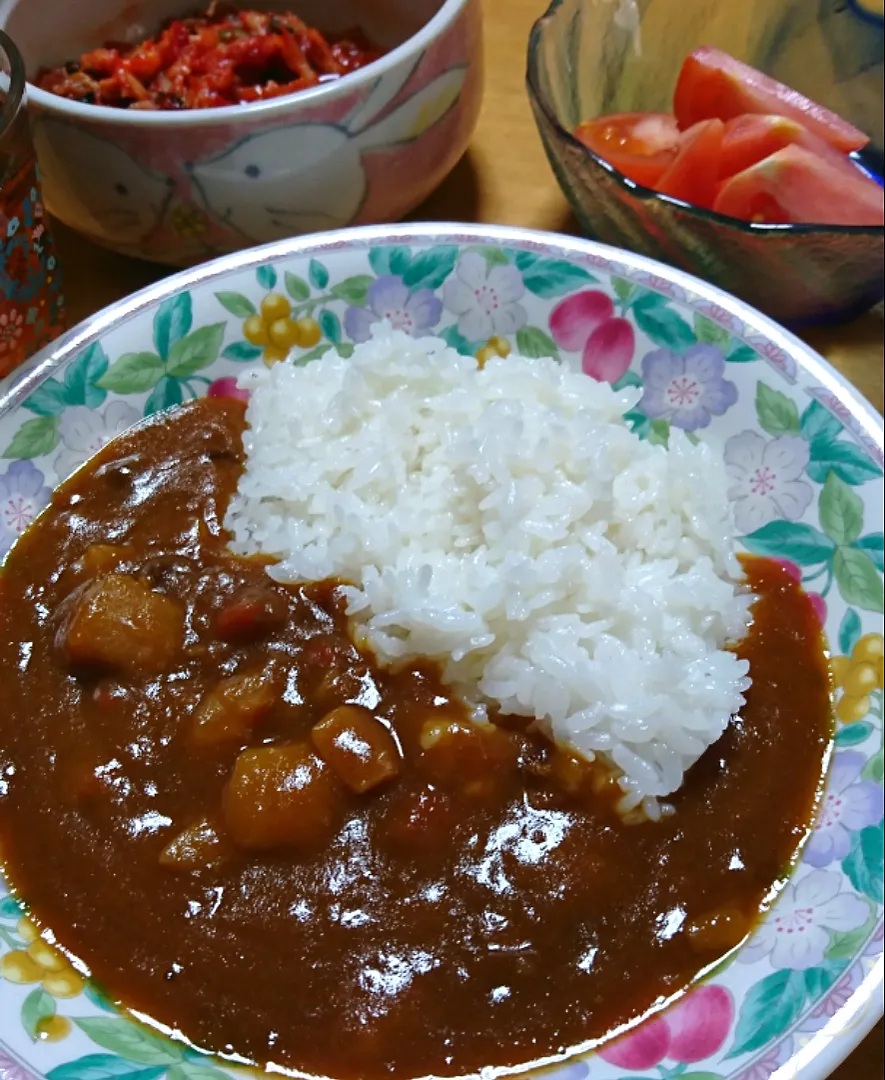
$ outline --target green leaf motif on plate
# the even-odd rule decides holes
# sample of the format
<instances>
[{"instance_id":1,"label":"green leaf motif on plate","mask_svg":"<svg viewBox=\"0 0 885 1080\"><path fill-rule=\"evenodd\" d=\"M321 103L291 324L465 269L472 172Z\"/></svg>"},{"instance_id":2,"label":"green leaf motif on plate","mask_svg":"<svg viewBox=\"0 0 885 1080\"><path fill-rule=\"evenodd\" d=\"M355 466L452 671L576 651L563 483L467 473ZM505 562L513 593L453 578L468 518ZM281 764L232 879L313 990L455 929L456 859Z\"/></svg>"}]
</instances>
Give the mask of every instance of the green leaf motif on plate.
<instances>
[{"instance_id":1,"label":"green leaf motif on plate","mask_svg":"<svg viewBox=\"0 0 885 1080\"><path fill-rule=\"evenodd\" d=\"M101 343L95 342L78 355L67 367L64 380L66 398L69 405L84 405L92 410L102 404L107 396L107 391L99 386L99 382L109 368L109 360Z\"/></svg>"},{"instance_id":2,"label":"green leaf motif on plate","mask_svg":"<svg viewBox=\"0 0 885 1080\"><path fill-rule=\"evenodd\" d=\"M167 1080L230 1080L228 1073L218 1067L206 1062L185 1061L172 1066L167 1075Z\"/></svg>"},{"instance_id":3,"label":"green leaf motif on plate","mask_svg":"<svg viewBox=\"0 0 885 1080\"><path fill-rule=\"evenodd\" d=\"M753 986L742 1002L732 1047L726 1057L733 1058L757 1049L772 1041L794 1022L801 1012L807 999L805 973L801 971L779 970L766 977Z\"/></svg>"},{"instance_id":4,"label":"green leaf motif on plate","mask_svg":"<svg viewBox=\"0 0 885 1080\"><path fill-rule=\"evenodd\" d=\"M612 386L612 390L619 391L628 388L638 388L642 387L642 380L639 374L631 369L628 369Z\"/></svg>"},{"instance_id":5,"label":"green leaf motif on plate","mask_svg":"<svg viewBox=\"0 0 885 1080\"><path fill-rule=\"evenodd\" d=\"M474 356L481 346L481 343L471 343L460 333L456 325L454 324L439 331L438 336L444 340L448 346L454 349L462 355L469 356Z\"/></svg>"},{"instance_id":6,"label":"green leaf motif on plate","mask_svg":"<svg viewBox=\"0 0 885 1080\"><path fill-rule=\"evenodd\" d=\"M537 327L525 326L519 329L516 334L516 349L520 355L530 358L550 357L558 361L561 360L558 348L552 338L543 330Z\"/></svg>"},{"instance_id":7,"label":"green leaf motif on plate","mask_svg":"<svg viewBox=\"0 0 885 1080\"><path fill-rule=\"evenodd\" d=\"M236 362L250 362L256 360L261 357L263 350L260 346L257 346L245 341L238 341L230 344L222 351L221 356L226 359L232 360Z\"/></svg>"},{"instance_id":8,"label":"green leaf motif on plate","mask_svg":"<svg viewBox=\"0 0 885 1080\"><path fill-rule=\"evenodd\" d=\"M725 358L728 363L747 363L755 361L759 358L755 350L745 344L739 343L727 354Z\"/></svg>"},{"instance_id":9,"label":"green leaf motif on plate","mask_svg":"<svg viewBox=\"0 0 885 1080\"><path fill-rule=\"evenodd\" d=\"M368 257L371 268L377 276L393 275L399 277L403 277L411 262L411 250L406 246L392 245L371 246Z\"/></svg>"},{"instance_id":10,"label":"green leaf motif on plate","mask_svg":"<svg viewBox=\"0 0 885 1080\"><path fill-rule=\"evenodd\" d=\"M637 286L633 283L625 279L618 277L611 277L611 284L617 298L623 305L628 305L632 297L636 294Z\"/></svg>"},{"instance_id":11,"label":"green leaf motif on plate","mask_svg":"<svg viewBox=\"0 0 885 1080\"><path fill-rule=\"evenodd\" d=\"M850 851L841 864L843 870L856 890L868 897L877 904L881 904L885 898L885 854L882 849L885 842L885 823L880 821L879 826L870 826L852 834Z\"/></svg>"},{"instance_id":12,"label":"green leaf motif on plate","mask_svg":"<svg viewBox=\"0 0 885 1080\"><path fill-rule=\"evenodd\" d=\"M161 303L154 318L154 342L156 350L162 359L166 360L174 346L189 334L193 323L192 308L192 300L189 292L183 292Z\"/></svg>"},{"instance_id":13,"label":"green leaf motif on plate","mask_svg":"<svg viewBox=\"0 0 885 1080\"><path fill-rule=\"evenodd\" d=\"M275 269L272 265L266 264L257 268L256 273L256 278L260 287L268 291L272 290L276 287L278 279L277 273Z\"/></svg>"},{"instance_id":14,"label":"green leaf motif on plate","mask_svg":"<svg viewBox=\"0 0 885 1080\"><path fill-rule=\"evenodd\" d=\"M822 529L837 545L850 544L859 538L863 525L863 502L860 496L832 471L827 476L820 495L818 511Z\"/></svg>"},{"instance_id":15,"label":"green leaf motif on plate","mask_svg":"<svg viewBox=\"0 0 885 1080\"><path fill-rule=\"evenodd\" d=\"M876 533L864 536L853 542L852 546L865 552L870 558L880 573L885 571L885 534L881 533Z\"/></svg>"},{"instance_id":16,"label":"green leaf motif on plate","mask_svg":"<svg viewBox=\"0 0 885 1080\"><path fill-rule=\"evenodd\" d=\"M843 960L830 958L820 965L804 970L806 990L809 997L812 1001L822 996L838 979L844 972L847 966L847 962Z\"/></svg>"},{"instance_id":17,"label":"green leaf motif on plate","mask_svg":"<svg viewBox=\"0 0 885 1080\"><path fill-rule=\"evenodd\" d=\"M694 332L698 342L713 345L726 353L731 340L730 332L699 313L694 315Z\"/></svg>"},{"instance_id":18,"label":"green leaf motif on plate","mask_svg":"<svg viewBox=\"0 0 885 1080\"><path fill-rule=\"evenodd\" d=\"M861 772L861 778L865 780L871 780L877 784L882 785L885 778L885 751L881 747L878 752L869 759Z\"/></svg>"},{"instance_id":19,"label":"green leaf motif on plate","mask_svg":"<svg viewBox=\"0 0 885 1080\"><path fill-rule=\"evenodd\" d=\"M112 1013L116 1013L116 1007L101 986L92 979L88 979L84 987L84 993L88 1000L99 1008L106 1012Z\"/></svg>"},{"instance_id":20,"label":"green leaf motif on plate","mask_svg":"<svg viewBox=\"0 0 885 1080\"><path fill-rule=\"evenodd\" d=\"M163 376L151 392L145 403L143 414L147 417L163 410L182 403L183 399L183 393L180 381L174 377Z\"/></svg>"},{"instance_id":21,"label":"green leaf motif on plate","mask_svg":"<svg viewBox=\"0 0 885 1080\"><path fill-rule=\"evenodd\" d=\"M498 247L478 245L464 250L474 251L483 257L489 270L495 266L504 265L508 265L510 260L504 250Z\"/></svg>"},{"instance_id":22,"label":"green leaf motif on plate","mask_svg":"<svg viewBox=\"0 0 885 1080\"><path fill-rule=\"evenodd\" d=\"M846 484L856 486L881 477L882 473L876 464L858 447L849 442L811 442L810 459L806 472L815 483L824 483L831 470Z\"/></svg>"},{"instance_id":23,"label":"green leaf motif on plate","mask_svg":"<svg viewBox=\"0 0 885 1080\"><path fill-rule=\"evenodd\" d=\"M630 426L632 432L640 438L645 439L647 438L651 429L651 420L637 408L633 408L624 414L624 419Z\"/></svg>"},{"instance_id":24,"label":"green leaf motif on plate","mask_svg":"<svg viewBox=\"0 0 885 1080\"><path fill-rule=\"evenodd\" d=\"M847 603L856 605L866 610L882 613L885 609L885 590L881 576L869 556L864 552L853 547L841 546L836 551L833 562L834 575L840 591Z\"/></svg>"},{"instance_id":25,"label":"green leaf motif on plate","mask_svg":"<svg viewBox=\"0 0 885 1080\"><path fill-rule=\"evenodd\" d=\"M878 921L878 912L876 906L866 899L870 909L870 916L862 926L854 930L846 932L830 931L830 943L826 950L826 957L830 960L851 960L857 955L868 938L875 928ZM848 728L844 730L852 730Z\"/></svg>"},{"instance_id":26,"label":"green leaf motif on plate","mask_svg":"<svg viewBox=\"0 0 885 1080\"><path fill-rule=\"evenodd\" d=\"M303 366L320 358L333 347L332 343L326 342L322 342L316 346L303 354L293 358L291 362L296 366Z\"/></svg>"},{"instance_id":27,"label":"green leaf motif on plate","mask_svg":"<svg viewBox=\"0 0 885 1080\"><path fill-rule=\"evenodd\" d=\"M340 321L337 315L328 309L324 309L320 314L318 320L320 328L323 334L328 340L337 345L342 340L342 330Z\"/></svg>"},{"instance_id":28,"label":"green leaf motif on plate","mask_svg":"<svg viewBox=\"0 0 885 1080\"><path fill-rule=\"evenodd\" d=\"M800 419L800 434L813 446L827 446L837 438L844 429L842 424L831 412L814 399L803 412Z\"/></svg>"},{"instance_id":29,"label":"green leaf motif on plate","mask_svg":"<svg viewBox=\"0 0 885 1080\"><path fill-rule=\"evenodd\" d=\"M120 1055L128 1061L146 1065L167 1065L181 1061L183 1054L183 1047L150 1032L124 1017L84 1017L74 1019L74 1023L94 1042L104 1049Z\"/></svg>"},{"instance_id":30,"label":"green leaf motif on plate","mask_svg":"<svg viewBox=\"0 0 885 1080\"><path fill-rule=\"evenodd\" d=\"M285 289L290 298L297 302L302 302L308 299L310 295L310 288L307 282L302 278L288 271L284 273L284 283Z\"/></svg>"},{"instance_id":31,"label":"green leaf motif on plate","mask_svg":"<svg viewBox=\"0 0 885 1080\"><path fill-rule=\"evenodd\" d=\"M243 293L229 291L215 292L215 297L228 312L237 318L244 319L257 314L257 310L254 304Z\"/></svg>"},{"instance_id":32,"label":"green leaf motif on plate","mask_svg":"<svg viewBox=\"0 0 885 1080\"><path fill-rule=\"evenodd\" d=\"M329 282L329 274L324 264L315 259L311 259L308 268L308 277L310 282L313 287L319 290L325 289Z\"/></svg>"},{"instance_id":33,"label":"green leaf motif on plate","mask_svg":"<svg viewBox=\"0 0 885 1080\"><path fill-rule=\"evenodd\" d=\"M97 382L101 388L121 395L145 393L151 390L164 373L164 364L158 354L149 352L127 353L112 364L104 375Z\"/></svg>"},{"instance_id":34,"label":"green leaf motif on plate","mask_svg":"<svg viewBox=\"0 0 885 1080\"><path fill-rule=\"evenodd\" d=\"M177 342L171 349L166 367L166 373L174 377L185 378L210 365L216 361L219 355L226 328L226 323L218 323L199 328Z\"/></svg>"},{"instance_id":35,"label":"green leaf motif on plate","mask_svg":"<svg viewBox=\"0 0 885 1080\"><path fill-rule=\"evenodd\" d=\"M647 292L634 302L632 306L633 315L638 326L655 345L680 353L698 342L694 332L688 323L675 311L668 307L666 299L658 294Z\"/></svg>"},{"instance_id":36,"label":"green leaf motif on plate","mask_svg":"<svg viewBox=\"0 0 885 1080\"><path fill-rule=\"evenodd\" d=\"M30 411L40 416L55 416L61 413L70 404L67 399L65 386L55 378L49 377L29 395L23 404Z\"/></svg>"},{"instance_id":37,"label":"green leaf motif on plate","mask_svg":"<svg viewBox=\"0 0 885 1080\"><path fill-rule=\"evenodd\" d=\"M873 725L865 721L853 723L845 727L838 731L834 739L835 745L842 748L858 745L864 742L873 732Z\"/></svg>"},{"instance_id":38,"label":"green leaf motif on plate","mask_svg":"<svg viewBox=\"0 0 885 1080\"><path fill-rule=\"evenodd\" d=\"M650 423L646 438L651 445L660 445L666 447L668 446L670 433L670 422L663 419L654 419Z\"/></svg>"},{"instance_id":39,"label":"green leaf motif on plate","mask_svg":"<svg viewBox=\"0 0 885 1080\"><path fill-rule=\"evenodd\" d=\"M366 304L368 290L374 279L369 275L353 275L334 285L330 290L333 296L353 306L362 307Z\"/></svg>"},{"instance_id":40,"label":"green leaf motif on plate","mask_svg":"<svg viewBox=\"0 0 885 1080\"><path fill-rule=\"evenodd\" d=\"M760 381L757 385L755 401L756 411L760 426L769 434L775 436L799 433L800 423L799 411L794 401L785 394Z\"/></svg>"},{"instance_id":41,"label":"green leaf motif on plate","mask_svg":"<svg viewBox=\"0 0 885 1080\"><path fill-rule=\"evenodd\" d=\"M0 898L0 919L17 921L25 915L25 908L12 896L7 895Z\"/></svg>"},{"instance_id":42,"label":"green leaf motif on plate","mask_svg":"<svg viewBox=\"0 0 885 1080\"><path fill-rule=\"evenodd\" d=\"M535 295L544 299L549 299L561 297L584 285L597 283L598 279L581 267L564 260L536 258L533 262L523 270L523 282L526 289ZM516 266L522 270L518 256Z\"/></svg>"},{"instance_id":43,"label":"green leaf motif on plate","mask_svg":"<svg viewBox=\"0 0 885 1080\"><path fill-rule=\"evenodd\" d=\"M46 1073L46 1080L157 1080L168 1070L166 1065L148 1067L130 1062L112 1054L93 1054L59 1065Z\"/></svg>"},{"instance_id":44,"label":"green leaf motif on plate","mask_svg":"<svg viewBox=\"0 0 885 1080\"><path fill-rule=\"evenodd\" d=\"M453 271L458 254L458 248L454 245L437 245L413 257L402 274L404 284L411 290L426 289L435 289L442 285Z\"/></svg>"},{"instance_id":45,"label":"green leaf motif on plate","mask_svg":"<svg viewBox=\"0 0 885 1080\"><path fill-rule=\"evenodd\" d=\"M30 459L47 455L53 451L59 442L59 436L57 419L53 416L39 416L25 422L16 433L2 456L7 459Z\"/></svg>"},{"instance_id":46,"label":"green leaf motif on plate","mask_svg":"<svg viewBox=\"0 0 885 1080\"><path fill-rule=\"evenodd\" d=\"M56 1011L56 1000L42 988L38 987L29 993L22 1004L20 1014L22 1027L31 1039L35 1042L40 1038L39 1026L40 1022L55 1015Z\"/></svg>"},{"instance_id":47,"label":"green leaf motif on plate","mask_svg":"<svg viewBox=\"0 0 885 1080\"><path fill-rule=\"evenodd\" d=\"M680 1073L675 1076L673 1080L722 1080L722 1073L714 1073L707 1071L691 1071L693 1072Z\"/></svg>"},{"instance_id":48,"label":"green leaf motif on plate","mask_svg":"<svg viewBox=\"0 0 885 1080\"><path fill-rule=\"evenodd\" d=\"M861 620L857 612L850 608L846 612L841 622L838 634L838 644L840 652L844 655L850 655L861 635Z\"/></svg>"},{"instance_id":49,"label":"green leaf motif on plate","mask_svg":"<svg viewBox=\"0 0 885 1080\"><path fill-rule=\"evenodd\" d=\"M789 560L801 566L815 566L828 561L833 555L836 549L834 542L823 533L809 524L783 521L774 521L743 537L742 544L753 554Z\"/></svg>"}]
</instances>

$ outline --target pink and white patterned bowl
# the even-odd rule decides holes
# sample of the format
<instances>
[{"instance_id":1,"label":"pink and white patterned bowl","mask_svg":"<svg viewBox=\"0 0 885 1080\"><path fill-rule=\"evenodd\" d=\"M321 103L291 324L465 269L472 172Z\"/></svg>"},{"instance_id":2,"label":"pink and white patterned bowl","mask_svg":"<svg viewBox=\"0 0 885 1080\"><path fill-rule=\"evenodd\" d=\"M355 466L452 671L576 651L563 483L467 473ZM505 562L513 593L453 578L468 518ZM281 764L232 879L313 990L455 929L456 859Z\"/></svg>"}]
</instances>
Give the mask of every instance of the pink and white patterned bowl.
<instances>
[{"instance_id":1,"label":"pink and white patterned bowl","mask_svg":"<svg viewBox=\"0 0 885 1080\"><path fill-rule=\"evenodd\" d=\"M102 246L156 262L185 266L259 243L347 225L396 221L423 200L453 168L466 148L477 119L482 92L481 0L389 0L369 5L350 0L331 5L320 0L266 0L261 9L294 10L309 23L331 33L359 25L387 52L381 59L346 78L294 95L244 106L176 112L141 112L75 103L28 85L28 98L46 205L61 221ZM0 0L0 25L17 43L32 79L42 66L63 63L109 40L133 40L155 31L164 19L183 12L182 1L68 0L64 3Z\"/></svg>"}]
</instances>

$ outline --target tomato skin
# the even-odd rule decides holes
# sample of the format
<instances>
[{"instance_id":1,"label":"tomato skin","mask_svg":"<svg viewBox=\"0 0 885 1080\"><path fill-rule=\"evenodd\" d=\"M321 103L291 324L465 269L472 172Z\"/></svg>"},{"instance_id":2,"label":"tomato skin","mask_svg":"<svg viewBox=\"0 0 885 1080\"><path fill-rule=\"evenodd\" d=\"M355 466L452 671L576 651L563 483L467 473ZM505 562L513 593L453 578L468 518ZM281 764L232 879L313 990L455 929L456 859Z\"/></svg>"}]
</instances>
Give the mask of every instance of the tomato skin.
<instances>
[{"instance_id":1,"label":"tomato skin","mask_svg":"<svg viewBox=\"0 0 885 1080\"><path fill-rule=\"evenodd\" d=\"M674 95L674 111L680 128L687 129L701 120L715 118L727 121L746 113L780 115L801 123L805 128L837 149L847 153L860 149L870 140L865 134L834 113L792 89L717 49L702 45L686 59L680 72Z\"/></svg>"},{"instance_id":2,"label":"tomato skin","mask_svg":"<svg viewBox=\"0 0 885 1080\"><path fill-rule=\"evenodd\" d=\"M675 160L656 183L656 190L661 193L707 209L712 207L719 185L719 164L724 131L722 120L712 119L699 122L683 134Z\"/></svg>"},{"instance_id":3,"label":"tomato skin","mask_svg":"<svg viewBox=\"0 0 885 1080\"><path fill-rule=\"evenodd\" d=\"M612 114L579 124L574 133L576 138L629 179L644 186L654 187L661 176L675 158L680 140L680 133L675 119L671 114L635 112Z\"/></svg>"},{"instance_id":4,"label":"tomato skin","mask_svg":"<svg viewBox=\"0 0 885 1080\"><path fill-rule=\"evenodd\" d=\"M857 169L854 178L803 147L793 143L732 177L722 185L713 206L714 211L747 221L774 223L801 223L868 226L882 226L885 222L885 192Z\"/></svg>"},{"instance_id":5,"label":"tomato skin","mask_svg":"<svg viewBox=\"0 0 885 1080\"><path fill-rule=\"evenodd\" d=\"M726 122L720 160L720 179L724 180L748 168L789 145L798 145L821 157L834 167L840 169L853 177L858 170L853 162L845 155L792 119L774 115L746 114Z\"/></svg>"}]
</instances>

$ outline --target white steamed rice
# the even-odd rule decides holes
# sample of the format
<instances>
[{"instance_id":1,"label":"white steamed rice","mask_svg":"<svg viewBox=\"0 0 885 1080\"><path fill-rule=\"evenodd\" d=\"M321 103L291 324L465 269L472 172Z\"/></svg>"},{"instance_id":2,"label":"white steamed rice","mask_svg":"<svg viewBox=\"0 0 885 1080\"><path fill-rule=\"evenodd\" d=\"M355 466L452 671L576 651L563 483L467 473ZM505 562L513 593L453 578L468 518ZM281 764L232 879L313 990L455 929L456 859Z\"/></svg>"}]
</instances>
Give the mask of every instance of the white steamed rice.
<instances>
[{"instance_id":1,"label":"white steamed rice","mask_svg":"<svg viewBox=\"0 0 885 1080\"><path fill-rule=\"evenodd\" d=\"M249 375L247 465L226 520L237 553L270 555L279 560L268 572L284 583L338 577L353 583L346 591L355 630L385 664L421 657L439 660L448 682L482 713L487 705L537 720L553 737L591 758L599 755L621 773L622 809L658 814L657 798L675 792L691 764L721 735L749 685L748 665L724 647L745 635L752 598L740 584L723 461L714 451L673 430L669 450L638 439L621 417L640 397L635 388L617 392L549 359L495 358L483 370L436 338L412 338L383 325L346 360L333 351L303 368L285 363Z\"/></svg>"}]
</instances>

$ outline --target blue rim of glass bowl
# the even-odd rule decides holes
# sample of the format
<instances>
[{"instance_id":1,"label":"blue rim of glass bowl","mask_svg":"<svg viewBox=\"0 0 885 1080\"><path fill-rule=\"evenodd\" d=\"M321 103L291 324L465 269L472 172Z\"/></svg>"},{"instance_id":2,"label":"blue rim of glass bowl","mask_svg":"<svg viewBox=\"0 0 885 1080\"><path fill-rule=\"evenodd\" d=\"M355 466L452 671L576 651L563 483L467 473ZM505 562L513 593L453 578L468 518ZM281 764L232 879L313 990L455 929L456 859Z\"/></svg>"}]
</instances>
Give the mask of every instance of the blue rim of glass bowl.
<instances>
[{"instance_id":1,"label":"blue rim of glass bowl","mask_svg":"<svg viewBox=\"0 0 885 1080\"><path fill-rule=\"evenodd\" d=\"M709 210L657 192L630 179L584 144L562 125L552 105L541 90L539 75L539 58L540 46L547 24L566 0L551 0L548 8L534 23L529 36L527 55L526 81L528 92L558 135L587 159L608 172L628 193L641 200L656 200L689 212L700 219L714 222L725 228L760 237L777 237L788 233L798 235L843 235L880 237L885 235L885 226L834 225L818 224L774 224L747 222ZM877 160L875 165L881 170L881 161Z\"/></svg>"}]
</instances>

